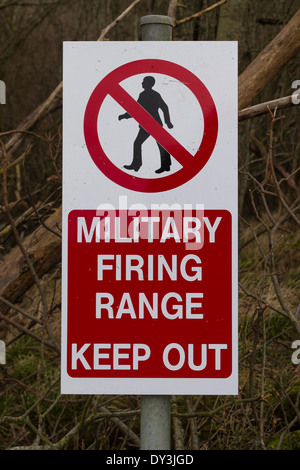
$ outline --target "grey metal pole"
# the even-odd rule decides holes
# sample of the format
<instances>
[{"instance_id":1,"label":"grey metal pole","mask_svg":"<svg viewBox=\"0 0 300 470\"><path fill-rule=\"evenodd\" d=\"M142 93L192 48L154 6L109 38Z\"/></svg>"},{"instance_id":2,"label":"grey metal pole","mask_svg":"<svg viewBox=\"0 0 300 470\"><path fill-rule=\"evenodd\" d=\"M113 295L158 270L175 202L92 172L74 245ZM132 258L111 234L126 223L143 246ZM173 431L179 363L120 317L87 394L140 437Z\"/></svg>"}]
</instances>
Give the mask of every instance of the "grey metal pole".
<instances>
[{"instance_id":1,"label":"grey metal pole","mask_svg":"<svg viewBox=\"0 0 300 470\"><path fill-rule=\"evenodd\" d=\"M171 420L170 416L171 406L171 401L170 396L166 395L165 396L157 395L145 395L141 397L141 423L140 450L170 450L171 444Z\"/></svg>"},{"instance_id":2,"label":"grey metal pole","mask_svg":"<svg viewBox=\"0 0 300 470\"><path fill-rule=\"evenodd\" d=\"M140 22L142 37L142 41L172 41L173 20L170 16L156 15L149 15L147 16L141 17Z\"/></svg>"},{"instance_id":3,"label":"grey metal pole","mask_svg":"<svg viewBox=\"0 0 300 470\"><path fill-rule=\"evenodd\" d=\"M171 446L171 397L168 395L145 395L141 397L141 427L140 446L141 450L170 450ZM141 18L140 22L142 37L142 41L172 41L172 36L173 20L170 16L154 15L149 15Z\"/></svg>"}]
</instances>

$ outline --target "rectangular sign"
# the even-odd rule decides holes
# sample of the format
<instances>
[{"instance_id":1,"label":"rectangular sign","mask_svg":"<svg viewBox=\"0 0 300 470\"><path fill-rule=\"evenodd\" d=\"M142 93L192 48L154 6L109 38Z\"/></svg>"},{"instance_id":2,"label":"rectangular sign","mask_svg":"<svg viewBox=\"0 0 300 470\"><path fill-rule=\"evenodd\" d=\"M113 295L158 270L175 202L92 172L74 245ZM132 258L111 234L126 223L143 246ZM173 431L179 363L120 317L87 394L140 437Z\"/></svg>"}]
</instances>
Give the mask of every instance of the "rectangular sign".
<instances>
[{"instance_id":1,"label":"rectangular sign","mask_svg":"<svg viewBox=\"0 0 300 470\"><path fill-rule=\"evenodd\" d=\"M151 394L236 394L238 378L237 365L237 66L236 43L186 43L110 43L71 43L64 43L63 248L62 393Z\"/></svg>"}]
</instances>

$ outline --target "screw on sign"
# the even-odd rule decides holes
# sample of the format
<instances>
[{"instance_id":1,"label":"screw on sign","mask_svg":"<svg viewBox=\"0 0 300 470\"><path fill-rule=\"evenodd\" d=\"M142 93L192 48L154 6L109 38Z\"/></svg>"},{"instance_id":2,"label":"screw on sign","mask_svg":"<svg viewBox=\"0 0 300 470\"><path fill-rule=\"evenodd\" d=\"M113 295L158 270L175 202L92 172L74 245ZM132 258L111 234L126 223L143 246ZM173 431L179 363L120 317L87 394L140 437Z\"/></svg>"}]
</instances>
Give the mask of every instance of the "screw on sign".
<instances>
[{"instance_id":1,"label":"screw on sign","mask_svg":"<svg viewBox=\"0 0 300 470\"><path fill-rule=\"evenodd\" d=\"M84 119L84 134L88 150L94 162L104 175L119 185L128 189L141 192L161 192L176 188L190 180L205 166L213 151L216 143L218 131L218 119L215 104L208 90L198 77L185 68L173 62L157 59L142 59L125 64L114 70L101 80L93 91L87 104ZM157 117L157 109L149 111L148 100L142 105L128 94L120 84L124 80L138 74L150 74L148 73L168 75L183 83L193 94L201 107L204 119L204 129L202 141L194 156L189 152L166 130L162 127L161 122ZM141 128L136 140L136 147L138 147L138 157L129 165L124 166L135 171L134 177L115 165L104 151L98 136L97 124L99 112L104 100L107 96L111 96L126 112L120 118L129 116L135 119ZM141 145L150 134L155 139L159 147L161 158L161 166L156 173L165 173L170 167L170 155L183 166L175 173L153 179L136 177L136 172L140 167L139 154ZM166 123L169 128L173 126L166 108L164 114ZM149 82L144 80L143 87L151 94Z\"/></svg>"}]
</instances>

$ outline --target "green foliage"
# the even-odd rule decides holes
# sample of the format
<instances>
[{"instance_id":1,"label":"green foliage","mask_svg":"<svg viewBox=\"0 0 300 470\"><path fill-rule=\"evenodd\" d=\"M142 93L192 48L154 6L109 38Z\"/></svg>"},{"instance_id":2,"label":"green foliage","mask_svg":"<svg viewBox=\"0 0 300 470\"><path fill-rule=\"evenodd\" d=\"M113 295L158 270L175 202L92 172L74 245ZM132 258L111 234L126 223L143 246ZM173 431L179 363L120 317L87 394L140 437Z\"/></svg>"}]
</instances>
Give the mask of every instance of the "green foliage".
<instances>
[{"instance_id":1,"label":"green foliage","mask_svg":"<svg viewBox=\"0 0 300 470\"><path fill-rule=\"evenodd\" d=\"M300 430L296 430L285 434L283 439L281 435L277 434L272 438L268 446L268 450L276 450L279 443L280 441L280 449L283 450L300 450Z\"/></svg>"}]
</instances>

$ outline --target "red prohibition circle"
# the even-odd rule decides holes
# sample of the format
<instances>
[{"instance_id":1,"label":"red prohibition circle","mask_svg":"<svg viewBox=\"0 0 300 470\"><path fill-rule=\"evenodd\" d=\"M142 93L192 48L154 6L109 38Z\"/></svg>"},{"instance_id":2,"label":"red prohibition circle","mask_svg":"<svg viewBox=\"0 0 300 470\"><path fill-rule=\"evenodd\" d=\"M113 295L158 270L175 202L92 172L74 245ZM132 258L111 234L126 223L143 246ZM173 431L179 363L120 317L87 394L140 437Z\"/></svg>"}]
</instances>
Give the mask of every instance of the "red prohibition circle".
<instances>
[{"instance_id":1,"label":"red prohibition circle","mask_svg":"<svg viewBox=\"0 0 300 470\"><path fill-rule=\"evenodd\" d=\"M218 127L218 119L215 104L208 90L198 77L185 68L175 63L159 59L142 59L125 64L112 71L100 81L93 91L86 106L84 121L84 134L88 151L95 164L104 175L117 184L130 190L149 193L167 191L180 186L191 179L205 166L213 151L217 139ZM132 76L144 73L156 73L170 76L181 82L191 90L201 107L204 119L204 128L203 137L199 147L192 159L183 164L181 169L170 175L156 178L142 178L128 174L114 164L105 153L99 140L97 125L99 112L103 102L107 95L114 96L114 90L120 89L119 83Z\"/></svg>"}]
</instances>

